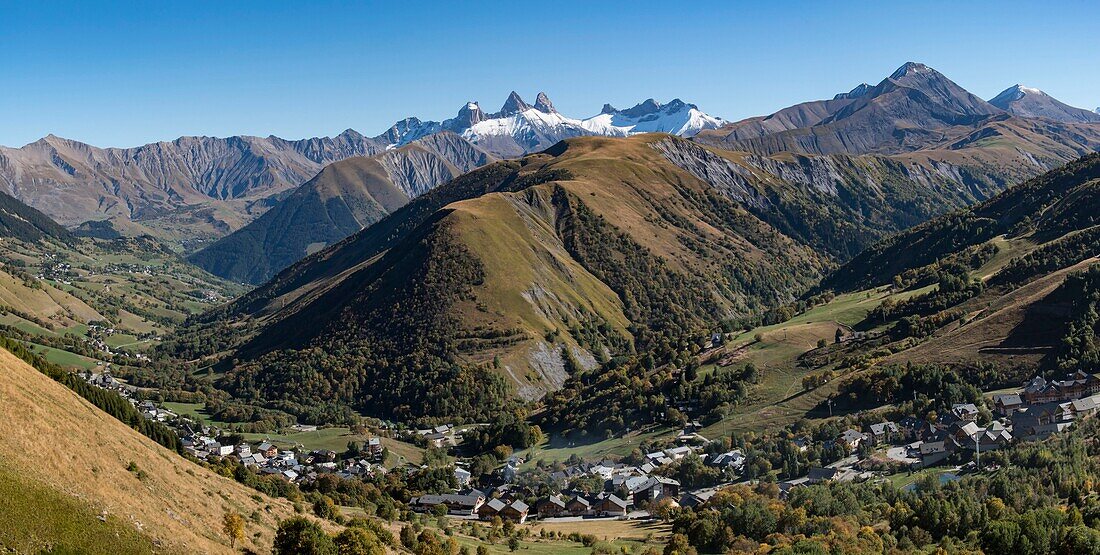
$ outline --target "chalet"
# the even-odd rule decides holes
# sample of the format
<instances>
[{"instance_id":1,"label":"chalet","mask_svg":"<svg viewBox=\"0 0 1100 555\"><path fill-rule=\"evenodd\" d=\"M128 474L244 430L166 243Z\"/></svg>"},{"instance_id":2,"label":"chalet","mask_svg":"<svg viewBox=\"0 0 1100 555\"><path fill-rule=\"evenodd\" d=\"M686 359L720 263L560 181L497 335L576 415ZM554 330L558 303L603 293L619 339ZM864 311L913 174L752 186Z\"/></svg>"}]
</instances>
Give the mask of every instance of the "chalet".
<instances>
[{"instance_id":1,"label":"chalet","mask_svg":"<svg viewBox=\"0 0 1100 555\"><path fill-rule=\"evenodd\" d=\"M411 499L409 505L414 511L429 512L439 505L446 505L448 514L469 516L475 514L481 515L480 510L485 502L485 496L477 492L477 494L453 494L425 495ZM502 504L499 500L492 500Z\"/></svg>"},{"instance_id":2,"label":"chalet","mask_svg":"<svg viewBox=\"0 0 1100 555\"><path fill-rule=\"evenodd\" d=\"M868 437L874 443L885 443L900 437L900 430L897 424L893 422L886 421L879 423L870 425Z\"/></svg>"},{"instance_id":3,"label":"chalet","mask_svg":"<svg viewBox=\"0 0 1100 555\"><path fill-rule=\"evenodd\" d=\"M456 467L454 472L457 484L461 488L468 486L470 483L472 476L471 472L467 470L460 467Z\"/></svg>"},{"instance_id":4,"label":"chalet","mask_svg":"<svg viewBox=\"0 0 1100 555\"><path fill-rule=\"evenodd\" d=\"M579 495L577 495L566 503L566 511L573 516L587 516L592 514L592 507L590 501Z\"/></svg>"},{"instance_id":5,"label":"chalet","mask_svg":"<svg viewBox=\"0 0 1100 555\"><path fill-rule=\"evenodd\" d=\"M798 448L800 452L805 452L809 446L812 442L810 438L806 436L801 436L792 440L792 443Z\"/></svg>"},{"instance_id":6,"label":"chalet","mask_svg":"<svg viewBox=\"0 0 1100 555\"><path fill-rule=\"evenodd\" d=\"M837 441L847 445L850 450L854 450L858 448L861 443L866 440L866 435L854 429L848 429L837 438Z\"/></svg>"},{"instance_id":7,"label":"chalet","mask_svg":"<svg viewBox=\"0 0 1100 555\"><path fill-rule=\"evenodd\" d=\"M1052 402L1067 401L1093 395L1100 393L1100 378L1082 371L1068 375L1063 379L1048 382L1041 377L1036 377L1026 383L1020 397L1028 404L1040 404Z\"/></svg>"},{"instance_id":8,"label":"chalet","mask_svg":"<svg viewBox=\"0 0 1100 555\"><path fill-rule=\"evenodd\" d=\"M517 466L511 463L508 463L501 469L500 474L502 479L506 482L510 482L514 481L518 473L518 469Z\"/></svg>"},{"instance_id":9,"label":"chalet","mask_svg":"<svg viewBox=\"0 0 1100 555\"><path fill-rule=\"evenodd\" d=\"M277 447L271 443L266 441L261 443L257 446L256 451L266 457L271 458L278 456L279 452Z\"/></svg>"},{"instance_id":10,"label":"chalet","mask_svg":"<svg viewBox=\"0 0 1100 555\"><path fill-rule=\"evenodd\" d=\"M967 403L963 404L956 404L952 405L951 412L958 419L965 422L972 422L976 421L979 413L979 411L975 404L971 403Z\"/></svg>"},{"instance_id":11,"label":"chalet","mask_svg":"<svg viewBox=\"0 0 1100 555\"><path fill-rule=\"evenodd\" d=\"M1024 406L1024 401L1019 394L1001 394L993 396L994 408L998 414L1005 417L1010 417L1016 411Z\"/></svg>"},{"instance_id":12,"label":"chalet","mask_svg":"<svg viewBox=\"0 0 1100 555\"><path fill-rule=\"evenodd\" d=\"M456 445L455 430L453 426L449 424L445 424L426 429L418 430L417 434L424 437L427 442L433 446L439 448L446 446L452 446Z\"/></svg>"},{"instance_id":13,"label":"chalet","mask_svg":"<svg viewBox=\"0 0 1100 555\"><path fill-rule=\"evenodd\" d=\"M740 449L735 449L728 452L712 455L707 462L708 465L723 468L731 468L738 471L744 466L745 458Z\"/></svg>"},{"instance_id":14,"label":"chalet","mask_svg":"<svg viewBox=\"0 0 1100 555\"><path fill-rule=\"evenodd\" d=\"M672 448L665 451L665 454L674 461L680 460L689 454L693 452L693 448L686 446L682 446L680 447Z\"/></svg>"},{"instance_id":15,"label":"chalet","mask_svg":"<svg viewBox=\"0 0 1100 555\"><path fill-rule=\"evenodd\" d=\"M594 503L593 510L596 514L606 516L626 516L628 507L628 503L613 494L601 494Z\"/></svg>"},{"instance_id":16,"label":"chalet","mask_svg":"<svg viewBox=\"0 0 1100 555\"><path fill-rule=\"evenodd\" d=\"M682 496L678 503L681 507L688 508L693 508L704 504L712 498L716 494L718 490L714 488L709 488L707 489L686 493Z\"/></svg>"},{"instance_id":17,"label":"chalet","mask_svg":"<svg viewBox=\"0 0 1100 555\"><path fill-rule=\"evenodd\" d=\"M529 512L529 506L521 500L515 500L500 509L498 514L502 520L509 520L513 522L521 524L525 522Z\"/></svg>"},{"instance_id":18,"label":"chalet","mask_svg":"<svg viewBox=\"0 0 1100 555\"><path fill-rule=\"evenodd\" d=\"M375 437L367 439L366 448L368 455L376 459L380 459L383 455L384 449L381 438Z\"/></svg>"},{"instance_id":19,"label":"chalet","mask_svg":"<svg viewBox=\"0 0 1100 555\"><path fill-rule=\"evenodd\" d=\"M835 480L839 473L838 469L833 468L811 467L806 478L809 484L815 484Z\"/></svg>"},{"instance_id":20,"label":"chalet","mask_svg":"<svg viewBox=\"0 0 1100 555\"><path fill-rule=\"evenodd\" d=\"M315 450L310 452L309 456L307 458L307 463L317 464L322 463L334 463L337 455L333 450Z\"/></svg>"},{"instance_id":21,"label":"chalet","mask_svg":"<svg viewBox=\"0 0 1100 555\"><path fill-rule=\"evenodd\" d=\"M1026 441L1031 441L1043 439L1054 433L1064 431L1073 425L1074 420L1059 420L1056 416L1058 409L1058 403L1048 403L1043 405L1029 407L1018 410L1011 415L1012 434L1015 439Z\"/></svg>"},{"instance_id":22,"label":"chalet","mask_svg":"<svg viewBox=\"0 0 1100 555\"><path fill-rule=\"evenodd\" d=\"M795 479L787 480L779 483L780 497L786 499L790 492L792 490L798 487L804 487L810 483L808 477L801 477Z\"/></svg>"},{"instance_id":23,"label":"chalet","mask_svg":"<svg viewBox=\"0 0 1100 555\"><path fill-rule=\"evenodd\" d=\"M495 516L499 516L500 511L506 506L505 502L498 498L494 498L489 500L480 506L476 511L477 516L482 520L490 520Z\"/></svg>"},{"instance_id":24,"label":"chalet","mask_svg":"<svg viewBox=\"0 0 1100 555\"><path fill-rule=\"evenodd\" d=\"M237 456L243 459L251 456L252 454L250 445L246 443L243 443L235 446L234 450Z\"/></svg>"},{"instance_id":25,"label":"chalet","mask_svg":"<svg viewBox=\"0 0 1100 555\"><path fill-rule=\"evenodd\" d=\"M213 447L210 451L213 454L224 457L232 454L234 450L234 447L230 445L221 445L215 443Z\"/></svg>"},{"instance_id":26,"label":"chalet","mask_svg":"<svg viewBox=\"0 0 1100 555\"><path fill-rule=\"evenodd\" d=\"M929 466L946 459L949 454L946 448L946 442L942 440L938 441L926 441L921 443L920 448L921 466Z\"/></svg>"},{"instance_id":27,"label":"chalet","mask_svg":"<svg viewBox=\"0 0 1100 555\"><path fill-rule=\"evenodd\" d=\"M536 504L536 512L540 518L544 518L560 516L566 514L566 501L559 495L552 495L548 497L540 500Z\"/></svg>"}]
</instances>

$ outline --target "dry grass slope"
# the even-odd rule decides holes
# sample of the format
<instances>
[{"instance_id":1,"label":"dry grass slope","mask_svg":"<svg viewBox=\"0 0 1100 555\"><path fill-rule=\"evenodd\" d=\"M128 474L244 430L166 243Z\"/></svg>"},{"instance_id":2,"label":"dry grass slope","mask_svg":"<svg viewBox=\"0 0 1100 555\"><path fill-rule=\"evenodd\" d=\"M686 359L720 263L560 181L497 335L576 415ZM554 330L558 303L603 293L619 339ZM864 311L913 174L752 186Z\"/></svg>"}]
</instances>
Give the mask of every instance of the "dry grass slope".
<instances>
[{"instance_id":1,"label":"dry grass slope","mask_svg":"<svg viewBox=\"0 0 1100 555\"><path fill-rule=\"evenodd\" d=\"M6 351L0 349L0 474L17 476L33 487L56 493L83 506L83 511L98 515L106 512L109 522L117 522L151 539L161 552L196 553L232 553L221 531L221 520L226 510L235 510L246 516L246 545L261 552L269 551L277 522L293 513L288 501L261 497L254 491L192 463L130 429ZM65 531L56 529L31 529L14 532L23 545L53 545ZM57 509L46 496L36 509L47 513ZM5 504L0 503L0 522L20 515L5 515ZM127 470L132 461L142 473ZM140 539L129 545L141 552ZM42 536L19 538L20 533Z\"/></svg>"}]
</instances>

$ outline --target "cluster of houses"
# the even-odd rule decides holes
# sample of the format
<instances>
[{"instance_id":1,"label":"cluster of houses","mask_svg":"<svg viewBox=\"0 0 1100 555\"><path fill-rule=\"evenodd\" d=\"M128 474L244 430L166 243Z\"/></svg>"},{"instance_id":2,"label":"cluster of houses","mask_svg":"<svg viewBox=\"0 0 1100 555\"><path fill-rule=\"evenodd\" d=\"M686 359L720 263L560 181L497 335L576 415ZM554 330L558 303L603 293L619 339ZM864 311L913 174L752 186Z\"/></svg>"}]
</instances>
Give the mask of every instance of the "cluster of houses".
<instances>
[{"instance_id":1,"label":"cluster of houses","mask_svg":"<svg viewBox=\"0 0 1100 555\"><path fill-rule=\"evenodd\" d=\"M621 498L614 493L604 492L588 495L580 493L551 495L539 499L535 505L533 513L530 506L518 496L508 492L498 497L491 497L475 488L452 494L431 494L413 498L408 505L416 512L437 512L441 505L448 515L491 520L496 517L521 524L534 515L541 519L565 517L625 517L634 506L631 502Z\"/></svg>"},{"instance_id":2,"label":"cluster of houses","mask_svg":"<svg viewBox=\"0 0 1100 555\"><path fill-rule=\"evenodd\" d=\"M451 424L443 424L430 428L417 430L416 434L425 439L428 444L438 448L452 447L458 444L459 431Z\"/></svg>"},{"instance_id":3,"label":"cluster of houses","mask_svg":"<svg viewBox=\"0 0 1100 555\"><path fill-rule=\"evenodd\" d=\"M668 499L682 507L704 503L717 489L682 492L678 481L662 476L660 470L694 453L702 454L705 465L726 470L729 477L740 475L747 460L740 449L706 455L701 453L705 440L697 435L697 425L691 424L680 435L694 443L647 453L636 465L610 460L576 463L548 474L558 494L536 497L531 489L517 484L521 460L513 455L496 474L495 485L488 493L471 487L472 473L459 466L455 470L458 492L423 495L410 500L411 510L486 520L497 518L523 524L528 518L589 517L627 517L632 511L646 510L653 502ZM1049 381L1037 376L1016 393L995 395L992 400L993 417L973 403L956 404L935 419L905 418L845 430L827 443L841 444L853 453L866 446L894 446L887 450L890 459L915 467L928 467L963 452L980 454L1002 448L1014 442L1042 439L1100 411L1100 378L1079 371L1060 380ZM174 426L186 451L199 459L230 457L265 474L277 474L292 482L309 482L322 473L332 473L342 477L373 476L386 470L380 466L384 448L379 438L371 439L356 457L340 461L335 451L321 450L307 452L280 449L269 442L229 445L219 443L220 431L200 425L148 401L135 401L133 388L104 373L82 375L93 385L118 391L141 411L144 417ZM856 456L829 466L811 468L807 475L780 483L783 494L802 485L870 478L872 474L862 471ZM457 445L463 431L448 424L414 431L431 445L443 448ZM570 490L566 487L582 478L596 478L604 483L600 492ZM806 450L812 442L807 436L793 440L799 449Z\"/></svg>"},{"instance_id":4,"label":"cluster of houses","mask_svg":"<svg viewBox=\"0 0 1100 555\"><path fill-rule=\"evenodd\" d=\"M1084 372L1077 372L1059 380L1048 381L1040 377L1032 378L1019 392L992 396L993 418L986 426L978 424L982 410L973 403L954 404L947 414L941 415L934 421L907 417L896 422L884 421L866 426L864 430L846 429L830 442L844 444L852 453L865 445L894 445L895 461L907 463L912 467L926 467L940 463L959 453L980 454L1004 448L1014 442L1039 440L1069 428L1075 423L1100 412L1100 378ZM795 487L829 481L845 481L870 478L872 474L856 470L858 463L849 461L846 465L836 464L834 468L810 468L809 475L779 483L783 493ZM800 438L795 440L803 450L810 439Z\"/></svg>"},{"instance_id":5,"label":"cluster of houses","mask_svg":"<svg viewBox=\"0 0 1100 555\"><path fill-rule=\"evenodd\" d=\"M865 443L906 445L910 457L919 461L919 466L928 466L941 462L955 453L965 451L979 453L1000 449L1015 441L1035 441L1064 430L1081 420L1100 412L1100 377L1079 371L1060 380L1048 381L1041 377L1032 378L1018 393L993 395L994 420L984 426L978 424L980 410L974 403L954 404L948 414L942 415L935 422L908 417L897 422L883 422L868 426L866 431L851 429L844 431L836 440L855 450Z\"/></svg>"},{"instance_id":6,"label":"cluster of houses","mask_svg":"<svg viewBox=\"0 0 1100 555\"><path fill-rule=\"evenodd\" d=\"M107 370L100 373L85 372L79 375L90 384L117 392L139 410L143 418L163 423L173 429L179 438L184 452L200 460L232 459L265 475L278 475L293 483L311 482L323 473L330 473L342 478L373 476L387 471L381 464L384 453L384 447L379 437L369 438L359 456L340 460L336 451L321 449L306 452L300 449L280 449L268 440L255 443L223 443L220 439L225 437L218 428L197 423L149 400L138 401L134 398L135 388L111 376ZM294 431L316 431L316 426L296 425Z\"/></svg>"}]
</instances>

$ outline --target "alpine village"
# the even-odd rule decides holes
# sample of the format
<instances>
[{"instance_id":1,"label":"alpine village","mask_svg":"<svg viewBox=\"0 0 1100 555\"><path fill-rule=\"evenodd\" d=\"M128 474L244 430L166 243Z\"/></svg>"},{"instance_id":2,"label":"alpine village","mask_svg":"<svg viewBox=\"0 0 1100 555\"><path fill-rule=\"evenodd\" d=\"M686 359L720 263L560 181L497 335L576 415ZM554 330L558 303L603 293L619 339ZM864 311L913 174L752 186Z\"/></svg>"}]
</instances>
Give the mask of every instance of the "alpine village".
<instances>
[{"instance_id":1,"label":"alpine village","mask_svg":"<svg viewBox=\"0 0 1100 555\"><path fill-rule=\"evenodd\" d=\"M551 554L1100 554L1100 112L1074 107L1002 73L998 95L977 96L964 87L987 79L899 59L834 91L814 74L783 83L804 101L754 117L721 117L685 100L645 100L627 108L593 104L583 117L561 113L547 93L507 95L499 108L461 101L471 80L428 85L391 83L414 107L442 100L461 107L441 121L406 116L388 128L311 138L188 135L128 148L105 147L52 135L0 151L0 553ZM568 83L567 74L547 72L544 85L600 96L605 82ZM683 89L709 87L698 78L672 84ZM835 76L860 67L836 60Z\"/></svg>"}]
</instances>

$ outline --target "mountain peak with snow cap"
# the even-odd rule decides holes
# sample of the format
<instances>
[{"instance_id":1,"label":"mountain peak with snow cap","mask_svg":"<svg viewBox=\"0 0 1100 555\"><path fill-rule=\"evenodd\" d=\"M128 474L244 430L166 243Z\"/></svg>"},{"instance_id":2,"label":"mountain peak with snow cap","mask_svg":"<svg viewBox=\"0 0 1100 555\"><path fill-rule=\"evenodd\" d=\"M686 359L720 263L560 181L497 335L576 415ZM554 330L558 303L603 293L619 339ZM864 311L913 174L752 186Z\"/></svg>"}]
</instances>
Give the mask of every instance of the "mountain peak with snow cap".
<instances>
[{"instance_id":1,"label":"mountain peak with snow cap","mask_svg":"<svg viewBox=\"0 0 1100 555\"><path fill-rule=\"evenodd\" d=\"M1084 109L1078 108L1065 104L1039 89L1016 84L1005 90L988 102L994 106L1014 115L1026 117L1040 117L1068 123L1091 123L1100 122L1100 115Z\"/></svg>"},{"instance_id":2,"label":"mountain peak with snow cap","mask_svg":"<svg viewBox=\"0 0 1100 555\"><path fill-rule=\"evenodd\" d=\"M542 112L549 114L555 113L557 112L553 104L545 92L539 92L536 98L534 108Z\"/></svg>"},{"instance_id":3,"label":"mountain peak with snow cap","mask_svg":"<svg viewBox=\"0 0 1100 555\"><path fill-rule=\"evenodd\" d=\"M894 72L889 79L898 80L909 76L934 73L936 71L924 64L910 61L905 63Z\"/></svg>"},{"instance_id":4,"label":"mountain peak with snow cap","mask_svg":"<svg viewBox=\"0 0 1100 555\"><path fill-rule=\"evenodd\" d=\"M496 116L500 117L513 115L527 110L531 108L520 96L517 92L512 91Z\"/></svg>"}]
</instances>

